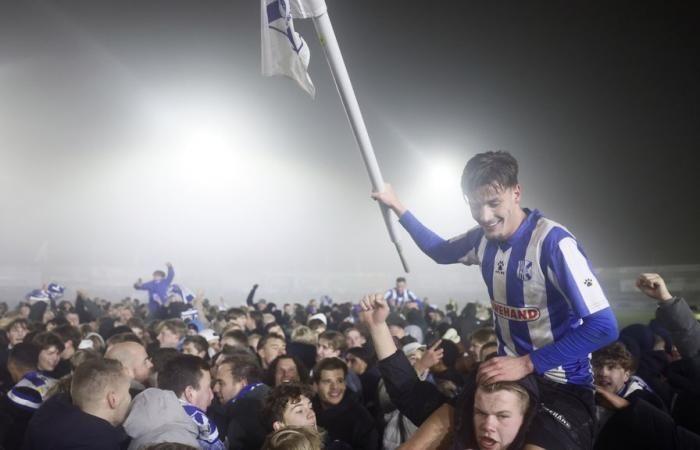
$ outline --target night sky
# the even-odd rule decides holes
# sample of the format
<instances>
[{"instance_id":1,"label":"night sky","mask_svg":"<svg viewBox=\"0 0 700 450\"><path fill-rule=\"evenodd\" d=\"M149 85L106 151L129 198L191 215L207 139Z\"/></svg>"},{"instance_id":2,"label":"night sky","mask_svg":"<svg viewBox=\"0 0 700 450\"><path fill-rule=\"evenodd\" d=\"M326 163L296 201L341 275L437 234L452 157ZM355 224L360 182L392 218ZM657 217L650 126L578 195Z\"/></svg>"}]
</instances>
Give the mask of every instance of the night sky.
<instances>
[{"instance_id":1,"label":"night sky","mask_svg":"<svg viewBox=\"0 0 700 450\"><path fill-rule=\"evenodd\" d=\"M27 279L63 276L117 284L146 275L169 259L188 270L192 281L225 292L242 292L263 273L273 292L307 293L310 287L288 281L294 273L352 282L354 287L322 286L328 291L355 296L357 290L389 287L400 269L374 204L368 198L370 186L311 23L297 21L297 29L311 46L310 73L318 92L312 102L291 80L260 76L260 4L255 1L62 1L19 2L0 6L0 236L0 266ZM459 173L470 155L499 148L512 152L520 162L524 204L567 226L578 238L596 267L698 264L700 218L696 181L700 163L700 12L689 2L422 2L327 0L330 15L384 174L418 217L447 238L474 226L459 192ZM464 276L465 268L441 269L418 252L406 234L403 238L416 286L427 288ZM222 132L216 143L224 152L206 153L212 128ZM95 275L84 267L112 268ZM176 147L186 141L192 145L180 154ZM197 128L199 135L182 134Z\"/></svg>"}]
</instances>

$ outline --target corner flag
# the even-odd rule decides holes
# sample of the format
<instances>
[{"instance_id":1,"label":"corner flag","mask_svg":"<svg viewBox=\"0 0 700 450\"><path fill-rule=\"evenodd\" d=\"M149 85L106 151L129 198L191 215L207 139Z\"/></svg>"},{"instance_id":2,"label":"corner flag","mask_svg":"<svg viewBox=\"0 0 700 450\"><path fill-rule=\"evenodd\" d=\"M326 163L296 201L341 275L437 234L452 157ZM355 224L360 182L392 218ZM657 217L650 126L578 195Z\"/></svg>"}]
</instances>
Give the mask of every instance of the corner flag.
<instances>
[{"instance_id":1,"label":"corner flag","mask_svg":"<svg viewBox=\"0 0 700 450\"><path fill-rule=\"evenodd\" d=\"M261 37L262 59L262 73L266 76L283 75L292 79L313 98L315 94L315 88L307 71L310 58L310 54L308 46L302 37L294 29L293 18L306 18L318 16L326 11L325 1L321 0L261 0Z\"/></svg>"}]
</instances>

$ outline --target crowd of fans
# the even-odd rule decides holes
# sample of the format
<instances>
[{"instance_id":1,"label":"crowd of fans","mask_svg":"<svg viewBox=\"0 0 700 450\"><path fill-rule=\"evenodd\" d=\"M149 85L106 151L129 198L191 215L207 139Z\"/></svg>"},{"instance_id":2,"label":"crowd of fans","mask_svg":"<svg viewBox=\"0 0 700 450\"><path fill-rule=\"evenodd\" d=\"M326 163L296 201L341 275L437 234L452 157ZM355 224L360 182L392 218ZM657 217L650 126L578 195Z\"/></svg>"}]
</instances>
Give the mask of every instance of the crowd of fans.
<instances>
[{"instance_id":1,"label":"crowd of fans","mask_svg":"<svg viewBox=\"0 0 700 450\"><path fill-rule=\"evenodd\" d=\"M63 288L53 283L32 293L14 309L2 306L0 364L0 448L5 450L84 449L387 449L525 449L523 437L538 407L539 385L529 376L515 382L482 383L476 379L478 365L496 355L499 349L489 307L471 302L460 310L451 302L443 310L409 291L403 278L384 295L369 295L359 302L339 303L326 297L308 302L278 304L255 299L257 284L242 305L224 308L173 284L174 270L168 263L168 272L157 271L150 282L137 281L134 288L148 291L148 303L129 298L114 303L79 292L74 301L62 298ZM671 295L659 275L641 274L637 287L659 303L655 318L649 324L635 324L622 329L617 341L592 353L597 412L595 448L700 449L700 326L685 300Z\"/></svg>"}]
</instances>

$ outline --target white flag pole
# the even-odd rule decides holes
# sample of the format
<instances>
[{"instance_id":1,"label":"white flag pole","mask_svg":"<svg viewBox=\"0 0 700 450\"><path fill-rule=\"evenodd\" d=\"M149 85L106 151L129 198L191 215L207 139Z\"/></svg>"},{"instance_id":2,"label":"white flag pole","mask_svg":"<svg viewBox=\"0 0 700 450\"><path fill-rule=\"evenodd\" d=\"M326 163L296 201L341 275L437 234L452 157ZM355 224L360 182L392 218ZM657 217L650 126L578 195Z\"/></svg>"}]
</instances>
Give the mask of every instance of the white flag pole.
<instances>
[{"instance_id":1,"label":"white flag pole","mask_svg":"<svg viewBox=\"0 0 700 450\"><path fill-rule=\"evenodd\" d=\"M384 181L355 95L338 43L327 11L317 17L313 17L313 21L334 79L346 113L362 155L374 192L380 192L384 190ZM404 257L395 224L392 220L390 209L380 203L381 212L392 242L394 243L405 272L409 273L409 267Z\"/></svg>"}]
</instances>

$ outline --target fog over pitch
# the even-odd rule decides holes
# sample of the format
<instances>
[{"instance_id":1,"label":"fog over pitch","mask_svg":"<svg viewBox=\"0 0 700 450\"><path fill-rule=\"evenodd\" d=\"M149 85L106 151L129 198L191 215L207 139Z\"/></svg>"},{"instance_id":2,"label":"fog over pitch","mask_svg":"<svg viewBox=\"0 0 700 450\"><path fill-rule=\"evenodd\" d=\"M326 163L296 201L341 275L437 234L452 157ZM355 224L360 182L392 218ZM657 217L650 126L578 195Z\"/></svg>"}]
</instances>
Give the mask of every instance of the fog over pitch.
<instances>
[{"instance_id":1,"label":"fog over pitch","mask_svg":"<svg viewBox=\"0 0 700 450\"><path fill-rule=\"evenodd\" d=\"M258 2L193 2L174 0L130 3L71 0L1 5L0 19L0 290L4 297L46 280L79 283L101 293L127 292L133 280L172 260L179 282L239 301L253 282L261 283L261 295L280 301L324 294L351 300L364 291L389 287L401 268L369 192L367 177L311 23L296 23L312 49L311 75L318 89L313 102L288 79L260 77ZM663 5L651 2L534 4L389 2L328 0L329 10L384 174L416 215L445 238L474 226L458 186L463 163L476 152L506 149L520 159L524 204L571 228L597 267L698 264L696 181L700 135L700 45L693 27L700 17L691 5ZM413 291L439 299L486 298L478 270L438 266L421 254L404 234L405 251L413 270L408 279Z\"/></svg>"}]
</instances>

